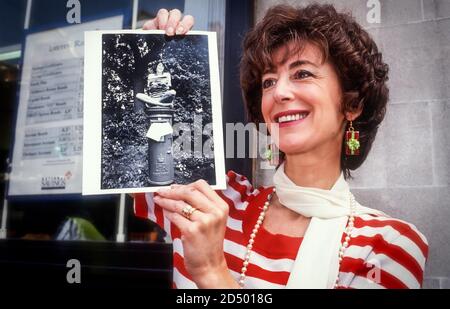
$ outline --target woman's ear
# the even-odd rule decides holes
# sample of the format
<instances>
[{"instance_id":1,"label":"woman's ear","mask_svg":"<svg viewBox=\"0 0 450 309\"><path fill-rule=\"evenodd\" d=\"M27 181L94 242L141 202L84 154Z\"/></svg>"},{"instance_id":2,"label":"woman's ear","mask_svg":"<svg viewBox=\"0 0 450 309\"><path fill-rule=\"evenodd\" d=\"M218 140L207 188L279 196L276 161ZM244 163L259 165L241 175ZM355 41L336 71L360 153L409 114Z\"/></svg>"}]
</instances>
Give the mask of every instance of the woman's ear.
<instances>
[{"instance_id":1,"label":"woman's ear","mask_svg":"<svg viewBox=\"0 0 450 309\"><path fill-rule=\"evenodd\" d=\"M363 103L360 101L358 92L354 91L348 91L350 92L345 92L343 95L343 107L345 112L345 117L348 121L352 120L353 121L360 116L363 110Z\"/></svg>"},{"instance_id":2,"label":"woman's ear","mask_svg":"<svg viewBox=\"0 0 450 309\"><path fill-rule=\"evenodd\" d=\"M345 112L345 116L348 121L353 120L351 121L355 121L361 114L363 110L363 108L362 103L358 108L352 111L349 111Z\"/></svg>"}]
</instances>

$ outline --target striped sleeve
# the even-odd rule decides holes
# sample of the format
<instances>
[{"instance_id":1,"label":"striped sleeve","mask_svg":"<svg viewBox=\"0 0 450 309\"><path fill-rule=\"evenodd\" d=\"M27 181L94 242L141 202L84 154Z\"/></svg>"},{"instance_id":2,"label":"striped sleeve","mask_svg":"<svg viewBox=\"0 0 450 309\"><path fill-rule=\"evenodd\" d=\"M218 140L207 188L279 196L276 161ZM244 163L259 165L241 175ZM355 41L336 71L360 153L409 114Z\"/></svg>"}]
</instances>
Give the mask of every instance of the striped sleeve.
<instances>
[{"instance_id":1,"label":"striped sleeve","mask_svg":"<svg viewBox=\"0 0 450 309\"><path fill-rule=\"evenodd\" d=\"M170 222L164 214L164 210L157 204L154 203L153 198L154 193L139 193L134 195L134 212L136 216L141 218L148 219L154 222L158 225L173 239L177 237L180 234L178 229L172 224Z\"/></svg>"},{"instance_id":2,"label":"striped sleeve","mask_svg":"<svg viewBox=\"0 0 450 309\"><path fill-rule=\"evenodd\" d=\"M259 191L253 187L246 177L232 171L229 171L226 176L227 184L227 188L224 190L215 190L218 194L228 205L230 210L227 225L236 228L238 225L236 220L241 220L245 210L251 197L255 196ZM137 217L151 220L157 224L170 236L172 240L181 236L179 229L169 221L165 215L163 210L159 205L154 203L153 198L154 193L139 193L134 195L134 212Z\"/></svg>"},{"instance_id":3,"label":"striped sleeve","mask_svg":"<svg viewBox=\"0 0 450 309\"><path fill-rule=\"evenodd\" d=\"M152 193L142 194L134 194L134 211L136 216L154 221L168 233L171 237L173 245L173 287L181 289L184 288L197 288L196 284L191 280L191 276L186 269L184 263L184 254L183 245L181 241L181 234L176 226L170 223L164 214L163 210L159 205L154 203ZM232 231L236 233L242 233L242 219L249 202L252 197L256 196L259 191L253 188L247 178L232 171L229 171L226 176L227 182L227 188L224 190L216 190L216 193L229 205L229 216L227 222L227 231Z\"/></svg>"},{"instance_id":4,"label":"striped sleeve","mask_svg":"<svg viewBox=\"0 0 450 309\"><path fill-rule=\"evenodd\" d=\"M342 264L340 276L342 285L349 288L370 288L393 289L416 289L421 287L425 265L428 254L428 246L426 238L419 232L415 226L400 220L387 218L373 218L359 221L363 222L356 230L350 245L347 250Z\"/></svg>"},{"instance_id":5,"label":"striped sleeve","mask_svg":"<svg viewBox=\"0 0 450 309\"><path fill-rule=\"evenodd\" d=\"M259 189L254 189L252 185L246 177L236 173L233 171L229 171L226 176L227 186L225 190L217 190L218 195L228 204L230 212L229 214L232 219L237 219L241 220L250 200L259 193Z\"/></svg>"}]
</instances>

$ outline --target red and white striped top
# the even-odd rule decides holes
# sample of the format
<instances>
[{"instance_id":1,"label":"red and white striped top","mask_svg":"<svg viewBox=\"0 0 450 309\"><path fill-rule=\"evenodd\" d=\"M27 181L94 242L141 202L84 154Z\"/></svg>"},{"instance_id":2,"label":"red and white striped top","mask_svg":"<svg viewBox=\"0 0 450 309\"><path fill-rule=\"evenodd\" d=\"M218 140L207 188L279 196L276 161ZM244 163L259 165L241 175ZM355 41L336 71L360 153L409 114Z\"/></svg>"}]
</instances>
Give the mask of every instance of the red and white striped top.
<instances>
[{"instance_id":1,"label":"red and white striped top","mask_svg":"<svg viewBox=\"0 0 450 309\"><path fill-rule=\"evenodd\" d=\"M363 215L355 218L355 227L352 236L340 267L338 286L342 288L421 288L424 269L428 253L427 239L411 224L397 219L368 215ZM229 215L224 242L224 250L227 263L232 275L238 280L246 251L246 246L262 206L273 188L267 187L253 188L249 181L243 176L231 171L227 175L227 190L217 192L229 204ZM247 268L245 288L284 288L288 280L294 261L301 246L302 238L271 234L261 226L254 242L250 263ZM135 214L140 217L149 218L163 228L172 237L174 254L173 286L177 288L197 288L184 267L182 244L180 238L180 232L163 214L162 208L153 202L153 194L136 194L135 199Z\"/></svg>"}]
</instances>

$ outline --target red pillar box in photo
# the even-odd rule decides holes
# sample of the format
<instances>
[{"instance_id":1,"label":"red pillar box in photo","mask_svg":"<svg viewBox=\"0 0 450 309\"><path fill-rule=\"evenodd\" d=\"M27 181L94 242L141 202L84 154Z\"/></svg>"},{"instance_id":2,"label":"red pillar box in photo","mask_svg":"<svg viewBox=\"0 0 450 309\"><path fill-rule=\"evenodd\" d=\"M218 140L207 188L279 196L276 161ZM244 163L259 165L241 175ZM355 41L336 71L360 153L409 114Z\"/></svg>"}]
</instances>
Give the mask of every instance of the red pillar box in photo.
<instances>
[{"instance_id":1,"label":"red pillar box in photo","mask_svg":"<svg viewBox=\"0 0 450 309\"><path fill-rule=\"evenodd\" d=\"M349 130L351 131L346 131L345 141L346 155L359 155L359 150L360 146L359 139L359 131Z\"/></svg>"}]
</instances>

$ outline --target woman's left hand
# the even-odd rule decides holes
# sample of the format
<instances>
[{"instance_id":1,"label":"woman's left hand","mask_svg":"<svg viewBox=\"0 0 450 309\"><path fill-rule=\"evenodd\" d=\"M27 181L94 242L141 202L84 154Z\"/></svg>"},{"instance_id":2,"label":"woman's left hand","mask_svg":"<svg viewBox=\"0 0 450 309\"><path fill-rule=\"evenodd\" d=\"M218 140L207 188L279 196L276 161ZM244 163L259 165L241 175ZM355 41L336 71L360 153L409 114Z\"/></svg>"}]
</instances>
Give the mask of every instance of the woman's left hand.
<instances>
[{"instance_id":1,"label":"woman's left hand","mask_svg":"<svg viewBox=\"0 0 450 309\"><path fill-rule=\"evenodd\" d=\"M166 211L166 215L169 220L178 227L182 235L181 239L183 245L184 261L186 269L190 274L194 282L200 287L236 287L237 283L232 278L230 273L224 256L223 245L228 214L228 205L203 179L187 185L172 185L170 189L157 191L158 195L154 195L154 201ZM189 206L194 207L195 211L189 216L183 215L183 209Z\"/></svg>"}]
</instances>

